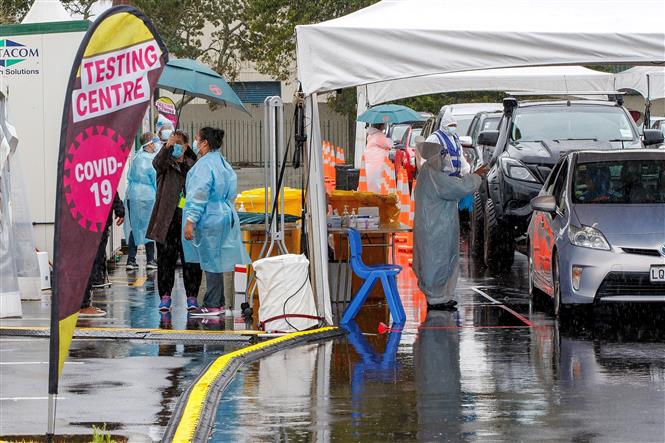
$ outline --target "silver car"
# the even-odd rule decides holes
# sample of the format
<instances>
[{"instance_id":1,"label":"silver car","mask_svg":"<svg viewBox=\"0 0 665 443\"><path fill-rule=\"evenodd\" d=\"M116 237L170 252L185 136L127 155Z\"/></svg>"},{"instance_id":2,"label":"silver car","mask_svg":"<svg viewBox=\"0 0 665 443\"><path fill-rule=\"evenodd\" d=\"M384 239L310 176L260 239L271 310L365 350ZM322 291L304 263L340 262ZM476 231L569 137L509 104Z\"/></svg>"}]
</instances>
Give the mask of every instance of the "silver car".
<instances>
[{"instance_id":1,"label":"silver car","mask_svg":"<svg viewBox=\"0 0 665 443\"><path fill-rule=\"evenodd\" d=\"M539 195L530 202L534 210L528 229L529 285L531 292L541 291L552 297L556 316L568 305L610 302L665 302L665 153L661 150L624 150L611 152L584 151L567 154L556 164Z\"/></svg>"}]
</instances>

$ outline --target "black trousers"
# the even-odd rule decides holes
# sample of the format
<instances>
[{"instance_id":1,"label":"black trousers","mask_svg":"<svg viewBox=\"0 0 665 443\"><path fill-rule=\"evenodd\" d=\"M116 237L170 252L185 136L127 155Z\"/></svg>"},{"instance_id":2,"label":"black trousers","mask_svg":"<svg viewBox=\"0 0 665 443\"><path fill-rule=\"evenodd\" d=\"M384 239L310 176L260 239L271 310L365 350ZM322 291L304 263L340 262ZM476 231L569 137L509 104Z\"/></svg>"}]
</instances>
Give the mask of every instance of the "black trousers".
<instances>
[{"instance_id":1,"label":"black trousers","mask_svg":"<svg viewBox=\"0 0 665 443\"><path fill-rule=\"evenodd\" d=\"M180 257L183 271L183 279L187 297L197 297L202 278L202 272L199 263L186 263L183 250L181 237L182 233L182 210L178 207L175 212L168 231L165 243L157 243L157 249L159 258L158 265L158 290L160 297L167 295L171 295L175 280L175 270L178 257Z\"/></svg>"},{"instance_id":2,"label":"black trousers","mask_svg":"<svg viewBox=\"0 0 665 443\"><path fill-rule=\"evenodd\" d=\"M109 236L109 226L107 225L105 230L103 231L101 239L94 262L93 263L92 271L89 278L82 303L81 308L86 308L91 306L91 298L92 284L96 283L98 284L104 282L106 277L106 249Z\"/></svg>"}]
</instances>

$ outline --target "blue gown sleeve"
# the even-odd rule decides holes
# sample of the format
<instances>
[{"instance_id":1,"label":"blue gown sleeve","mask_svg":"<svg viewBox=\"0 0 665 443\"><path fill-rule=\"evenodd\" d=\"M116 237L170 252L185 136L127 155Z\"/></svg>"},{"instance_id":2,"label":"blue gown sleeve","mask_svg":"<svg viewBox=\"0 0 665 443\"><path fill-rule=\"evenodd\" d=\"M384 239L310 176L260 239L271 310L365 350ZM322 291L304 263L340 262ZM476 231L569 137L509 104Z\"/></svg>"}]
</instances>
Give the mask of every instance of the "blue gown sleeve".
<instances>
[{"instance_id":1,"label":"blue gown sleeve","mask_svg":"<svg viewBox=\"0 0 665 443\"><path fill-rule=\"evenodd\" d=\"M470 174L462 177L451 176L447 173L437 171L433 171L429 176L432 181L438 197L443 200L459 200L468 194L473 192L478 189L482 181L480 177L474 174Z\"/></svg>"},{"instance_id":2,"label":"blue gown sleeve","mask_svg":"<svg viewBox=\"0 0 665 443\"><path fill-rule=\"evenodd\" d=\"M213 184L213 177L212 172L207 165L200 165L202 166L191 170L186 182L186 192L185 217L196 224L202 216L205 210Z\"/></svg>"}]
</instances>

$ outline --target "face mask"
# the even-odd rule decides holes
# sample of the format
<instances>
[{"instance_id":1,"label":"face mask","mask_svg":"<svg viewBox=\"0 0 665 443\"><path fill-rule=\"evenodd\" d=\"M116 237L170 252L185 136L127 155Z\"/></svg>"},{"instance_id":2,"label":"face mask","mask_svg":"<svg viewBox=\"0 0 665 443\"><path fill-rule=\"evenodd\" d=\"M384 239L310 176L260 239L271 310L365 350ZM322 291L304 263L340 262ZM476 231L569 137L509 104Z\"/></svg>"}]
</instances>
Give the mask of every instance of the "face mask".
<instances>
[{"instance_id":1,"label":"face mask","mask_svg":"<svg viewBox=\"0 0 665 443\"><path fill-rule=\"evenodd\" d=\"M182 156L183 152L183 146L179 144L175 144L173 147L172 156L173 157L177 159L178 158Z\"/></svg>"},{"instance_id":2,"label":"face mask","mask_svg":"<svg viewBox=\"0 0 665 443\"><path fill-rule=\"evenodd\" d=\"M456 130L457 128L453 126L448 126L446 129L449 134L452 135L456 134Z\"/></svg>"},{"instance_id":3,"label":"face mask","mask_svg":"<svg viewBox=\"0 0 665 443\"><path fill-rule=\"evenodd\" d=\"M198 142L197 140L194 140L192 147L193 151L198 155L199 151Z\"/></svg>"},{"instance_id":4,"label":"face mask","mask_svg":"<svg viewBox=\"0 0 665 443\"><path fill-rule=\"evenodd\" d=\"M165 130L164 129L161 133L161 140L167 141L173 131L169 129Z\"/></svg>"}]
</instances>

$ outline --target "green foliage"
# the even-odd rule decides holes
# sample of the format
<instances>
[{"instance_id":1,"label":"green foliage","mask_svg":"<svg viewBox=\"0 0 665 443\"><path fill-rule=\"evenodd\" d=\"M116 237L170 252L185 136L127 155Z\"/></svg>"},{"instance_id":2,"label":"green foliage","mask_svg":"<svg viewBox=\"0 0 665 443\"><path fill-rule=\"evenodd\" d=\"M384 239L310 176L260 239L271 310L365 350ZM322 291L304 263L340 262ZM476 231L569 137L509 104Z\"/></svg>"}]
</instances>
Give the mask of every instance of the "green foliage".
<instances>
[{"instance_id":1,"label":"green foliage","mask_svg":"<svg viewBox=\"0 0 665 443\"><path fill-rule=\"evenodd\" d=\"M116 443L116 441L112 439L110 434L106 428L106 424L99 428L93 425L93 434L92 443Z\"/></svg>"},{"instance_id":2,"label":"green foliage","mask_svg":"<svg viewBox=\"0 0 665 443\"><path fill-rule=\"evenodd\" d=\"M289 80L295 66L295 27L299 25L316 23L343 16L377 2L377 0L320 0L313 2L306 0L247 0L244 14L247 25L248 33L244 42L243 58L255 63L259 72L270 75L281 80Z\"/></svg>"},{"instance_id":3,"label":"green foliage","mask_svg":"<svg viewBox=\"0 0 665 443\"><path fill-rule=\"evenodd\" d=\"M407 98L394 102L397 104L404 105L420 112L429 112L435 115L439 112L440 108L445 105L457 103L501 103L506 94L503 92L454 92L456 93L434 94Z\"/></svg>"},{"instance_id":4,"label":"green foliage","mask_svg":"<svg viewBox=\"0 0 665 443\"><path fill-rule=\"evenodd\" d=\"M152 20L170 52L174 57L198 59L206 63L228 80L234 80L238 73L241 59L240 47L247 27L242 19L244 2L240 0L133 0L133 5L144 11Z\"/></svg>"},{"instance_id":5,"label":"green foliage","mask_svg":"<svg viewBox=\"0 0 665 443\"><path fill-rule=\"evenodd\" d=\"M28 11L32 4L32 0L0 0L0 25L5 24L12 24L19 23Z\"/></svg>"},{"instance_id":6,"label":"green foliage","mask_svg":"<svg viewBox=\"0 0 665 443\"><path fill-rule=\"evenodd\" d=\"M98 0L61 0L61 1L66 10L67 9L70 14L76 14L81 16L85 20L89 20L91 17L91 10L94 4Z\"/></svg>"}]
</instances>

